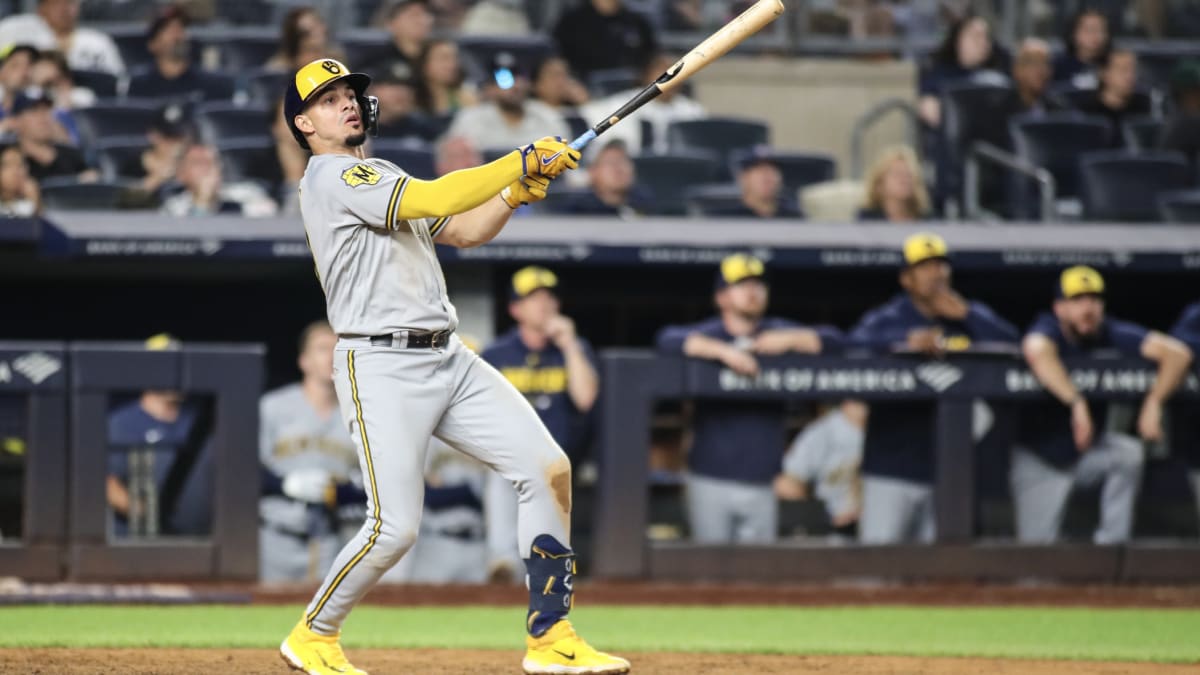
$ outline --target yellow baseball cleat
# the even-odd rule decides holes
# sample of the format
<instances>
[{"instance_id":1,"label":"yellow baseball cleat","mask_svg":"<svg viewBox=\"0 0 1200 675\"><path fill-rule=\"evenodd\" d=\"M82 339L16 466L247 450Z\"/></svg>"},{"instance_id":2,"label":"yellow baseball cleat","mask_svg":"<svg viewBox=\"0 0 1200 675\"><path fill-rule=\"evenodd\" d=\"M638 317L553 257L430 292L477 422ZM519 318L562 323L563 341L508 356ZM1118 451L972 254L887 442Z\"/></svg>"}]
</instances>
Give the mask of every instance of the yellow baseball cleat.
<instances>
[{"instance_id":1,"label":"yellow baseball cleat","mask_svg":"<svg viewBox=\"0 0 1200 675\"><path fill-rule=\"evenodd\" d=\"M311 631L301 620L279 647L281 655L290 668L311 675L369 675L366 671L356 668L349 663L338 641L338 636L324 636Z\"/></svg>"},{"instance_id":2,"label":"yellow baseball cleat","mask_svg":"<svg viewBox=\"0 0 1200 675\"><path fill-rule=\"evenodd\" d=\"M527 636L527 651L523 663L524 672L531 675L538 674L615 674L628 673L631 667L629 661L596 650L576 634L570 622L564 619L559 621L540 637Z\"/></svg>"}]
</instances>

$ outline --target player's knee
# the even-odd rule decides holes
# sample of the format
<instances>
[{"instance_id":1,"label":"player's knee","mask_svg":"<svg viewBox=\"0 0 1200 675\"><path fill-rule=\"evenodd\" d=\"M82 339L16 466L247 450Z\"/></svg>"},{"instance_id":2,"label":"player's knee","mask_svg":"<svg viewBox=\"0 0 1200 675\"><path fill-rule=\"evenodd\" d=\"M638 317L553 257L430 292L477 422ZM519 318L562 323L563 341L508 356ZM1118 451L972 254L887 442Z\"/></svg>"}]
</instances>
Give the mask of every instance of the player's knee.
<instances>
[{"instance_id":1,"label":"player's knee","mask_svg":"<svg viewBox=\"0 0 1200 675\"><path fill-rule=\"evenodd\" d=\"M1144 453L1139 441L1132 439L1115 444L1112 450L1112 467L1114 471L1125 474L1141 474L1144 462Z\"/></svg>"},{"instance_id":2,"label":"player's knee","mask_svg":"<svg viewBox=\"0 0 1200 675\"><path fill-rule=\"evenodd\" d=\"M415 527L403 527L401 528L381 528L376 538L368 559L370 564L386 570L394 566L415 543L417 536L417 531Z\"/></svg>"}]
</instances>

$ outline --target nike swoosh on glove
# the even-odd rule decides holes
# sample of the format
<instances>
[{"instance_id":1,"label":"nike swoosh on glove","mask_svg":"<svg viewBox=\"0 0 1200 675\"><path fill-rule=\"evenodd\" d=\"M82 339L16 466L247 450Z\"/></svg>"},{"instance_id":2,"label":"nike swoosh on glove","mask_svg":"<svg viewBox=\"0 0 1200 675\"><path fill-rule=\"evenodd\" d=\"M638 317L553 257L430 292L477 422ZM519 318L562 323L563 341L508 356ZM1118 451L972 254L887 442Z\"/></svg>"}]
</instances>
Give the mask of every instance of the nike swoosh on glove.
<instances>
[{"instance_id":1,"label":"nike swoosh on glove","mask_svg":"<svg viewBox=\"0 0 1200 675\"><path fill-rule=\"evenodd\" d=\"M554 178L569 169L577 169L581 154L573 149L560 137L545 137L521 149L525 176L538 175Z\"/></svg>"}]
</instances>

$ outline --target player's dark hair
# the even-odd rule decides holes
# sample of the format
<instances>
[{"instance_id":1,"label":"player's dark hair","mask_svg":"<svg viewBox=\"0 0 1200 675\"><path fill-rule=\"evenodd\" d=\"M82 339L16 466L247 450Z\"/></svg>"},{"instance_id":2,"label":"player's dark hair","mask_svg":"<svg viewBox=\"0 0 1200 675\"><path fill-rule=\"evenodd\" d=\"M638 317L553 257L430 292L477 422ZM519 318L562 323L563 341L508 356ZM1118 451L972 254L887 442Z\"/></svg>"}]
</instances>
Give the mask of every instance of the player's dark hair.
<instances>
[{"instance_id":1,"label":"player's dark hair","mask_svg":"<svg viewBox=\"0 0 1200 675\"><path fill-rule=\"evenodd\" d=\"M327 320L321 319L312 322L305 326L301 332L298 341L298 353L303 354L314 334L321 331L332 331L331 326Z\"/></svg>"}]
</instances>

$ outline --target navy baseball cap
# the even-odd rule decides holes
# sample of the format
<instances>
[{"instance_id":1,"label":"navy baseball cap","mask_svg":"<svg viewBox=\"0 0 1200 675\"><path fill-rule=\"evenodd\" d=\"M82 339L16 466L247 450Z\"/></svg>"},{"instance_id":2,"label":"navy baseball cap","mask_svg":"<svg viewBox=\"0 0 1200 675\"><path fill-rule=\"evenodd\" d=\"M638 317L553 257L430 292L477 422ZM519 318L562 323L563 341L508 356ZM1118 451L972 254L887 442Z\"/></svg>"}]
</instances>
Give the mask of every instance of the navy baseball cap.
<instances>
[{"instance_id":1,"label":"navy baseball cap","mask_svg":"<svg viewBox=\"0 0 1200 675\"><path fill-rule=\"evenodd\" d=\"M743 151L735 155L734 162L736 167L739 172L760 164L770 164L774 166L778 166L776 155L769 146L763 145L759 145L747 150Z\"/></svg>"},{"instance_id":2,"label":"navy baseball cap","mask_svg":"<svg viewBox=\"0 0 1200 675\"><path fill-rule=\"evenodd\" d=\"M722 260L717 272L715 280L715 288L719 290L753 278L765 282L765 264L759 259L751 255L743 253L737 253L728 256Z\"/></svg>"}]
</instances>

